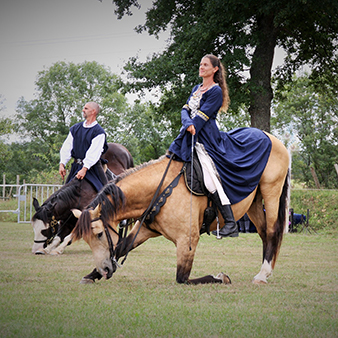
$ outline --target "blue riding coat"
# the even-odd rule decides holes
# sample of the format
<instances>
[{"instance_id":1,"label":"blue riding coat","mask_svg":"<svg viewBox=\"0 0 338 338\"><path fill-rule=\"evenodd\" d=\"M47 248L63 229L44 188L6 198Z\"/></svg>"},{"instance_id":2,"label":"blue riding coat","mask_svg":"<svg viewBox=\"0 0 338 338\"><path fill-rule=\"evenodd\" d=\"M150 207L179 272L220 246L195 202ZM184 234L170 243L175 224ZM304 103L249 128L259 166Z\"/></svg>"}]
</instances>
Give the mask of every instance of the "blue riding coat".
<instances>
[{"instance_id":1,"label":"blue riding coat","mask_svg":"<svg viewBox=\"0 0 338 338\"><path fill-rule=\"evenodd\" d=\"M189 101L200 85L194 87L186 105L182 108L181 115L182 127L178 136L169 147L169 151L175 154L178 159L184 161L191 161L191 149L192 135L185 130L193 124L196 130L196 134L193 140L203 144L206 150L214 162L221 179L223 188L229 199L232 204L238 203L249 195L257 186L270 155L271 147L271 142L269 138L263 131L253 128L241 128L226 132L220 131L216 123L216 118L223 99L221 86L216 85L204 93L200 101L200 106L195 117L191 118L190 114Z\"/></svg>"}]
</instances>

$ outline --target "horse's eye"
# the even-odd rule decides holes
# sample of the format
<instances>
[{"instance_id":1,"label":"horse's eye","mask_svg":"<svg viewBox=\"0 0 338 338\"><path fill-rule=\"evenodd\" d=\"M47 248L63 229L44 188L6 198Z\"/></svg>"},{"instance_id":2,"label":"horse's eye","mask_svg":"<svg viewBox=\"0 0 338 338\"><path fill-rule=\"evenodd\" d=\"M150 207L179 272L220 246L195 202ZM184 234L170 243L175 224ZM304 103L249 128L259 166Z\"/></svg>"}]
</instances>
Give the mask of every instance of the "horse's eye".
<instances>
[{"instance_id":1,"label":"horse's eye","mask_svg":"<svg viewBox=\"0 0 338 338\"><path fill-rule=\"evenodd\" d=\"M97 236L98 238L99 239L102 237L103 233L104 232L100 232L100 234L99 232Z\"/></svg>"}]
</instances>

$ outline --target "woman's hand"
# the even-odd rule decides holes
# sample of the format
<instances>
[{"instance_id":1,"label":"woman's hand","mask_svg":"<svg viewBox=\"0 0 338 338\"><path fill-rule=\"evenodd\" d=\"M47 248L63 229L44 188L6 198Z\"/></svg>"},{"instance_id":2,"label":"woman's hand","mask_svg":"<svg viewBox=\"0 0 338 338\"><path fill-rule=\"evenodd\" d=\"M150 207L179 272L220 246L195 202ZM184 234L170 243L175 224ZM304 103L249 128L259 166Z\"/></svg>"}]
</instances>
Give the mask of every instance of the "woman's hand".
<instances>
[{"instance_id":1,"label":"woman's hand","mask_svg":"<svg viewBox=\"0 0 338 338\"><path fill-rule=\"evenodd\" d=\"M194 125L190 125L187 129L188 133L189 132L193 135L197 134L196 133L196 131Z\"/></svg>"}]
</instances>

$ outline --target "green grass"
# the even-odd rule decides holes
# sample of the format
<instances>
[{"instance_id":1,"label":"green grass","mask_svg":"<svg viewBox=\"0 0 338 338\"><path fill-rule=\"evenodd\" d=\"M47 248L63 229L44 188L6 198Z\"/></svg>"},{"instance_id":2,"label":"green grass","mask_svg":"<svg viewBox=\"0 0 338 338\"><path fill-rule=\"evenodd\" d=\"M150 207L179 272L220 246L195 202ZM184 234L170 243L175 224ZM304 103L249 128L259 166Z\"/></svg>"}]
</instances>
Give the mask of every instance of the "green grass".
<instances>
[{"instance_id":1,"label":"green grass","mask_svg":"<svg viewBox=\"0 0 338 338\"><path fill-rule=\"evenodd\" d=\"M0 210L16 210L18 207L18 203L17 199L13 198L12 198L8 200L3 201L5 200L0 199ZM18 217L17 214L15 214L7 212L1 212L0 215L0 222L17 222Z\"/></svg>"},{"instance_id":2,"label":"green grass","mask_svg":"<svg viewBox=\"0 0 338 338\"><path fill-rule=\"evenodd\" d=\"M64 255L58 257L48 256L35 256L31 254L33 232L29 224L0 223L0 272L0 337L209 337L337 337L338 327L338 248L337 237L322 233L318 235L297 234L286 234L274 273L265 287L251 284L252 277L259 272L262 252L261 242L257 234L240 234L240 238L229 238L218 241L212 236L203 235L198 246L191 278L224 271L232 278L232 285L179 285L175 283L176 257L174 245L163 238L151 239L130 253L124 267L118 270L110 281L102 280L92 285L80 285L79 280L93 269L93 256L87 244L81 240L67 248Z\"/></svg>"}]
</instances>

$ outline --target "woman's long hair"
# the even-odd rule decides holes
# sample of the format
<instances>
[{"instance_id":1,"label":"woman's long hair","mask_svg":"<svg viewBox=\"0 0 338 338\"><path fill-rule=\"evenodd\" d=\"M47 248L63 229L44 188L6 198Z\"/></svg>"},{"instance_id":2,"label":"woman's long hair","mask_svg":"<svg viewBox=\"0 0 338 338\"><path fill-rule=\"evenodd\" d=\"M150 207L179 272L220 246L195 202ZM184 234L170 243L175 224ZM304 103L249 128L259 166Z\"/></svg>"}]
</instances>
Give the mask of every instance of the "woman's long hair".
<instances>
[{"instance_id":1,"label":"woman's long hair","mask_svg":"<svg viewBox=\"0 0 338 338\"><path fill-rule=\"evenodd\" d=\"M220 61L219 58L212 54L208 54L203 57L205 57L209 58L213 67L218 67L219 69L215 72L214 77L214 82L219 84L222 90L223 96L223 100L222 105L220 109L221 111L226 112L228 108L230 103L230 99L229 95L228 88L226 81L226 73L225 69L223 65Z\"/></svg>"}]
</instances>

